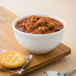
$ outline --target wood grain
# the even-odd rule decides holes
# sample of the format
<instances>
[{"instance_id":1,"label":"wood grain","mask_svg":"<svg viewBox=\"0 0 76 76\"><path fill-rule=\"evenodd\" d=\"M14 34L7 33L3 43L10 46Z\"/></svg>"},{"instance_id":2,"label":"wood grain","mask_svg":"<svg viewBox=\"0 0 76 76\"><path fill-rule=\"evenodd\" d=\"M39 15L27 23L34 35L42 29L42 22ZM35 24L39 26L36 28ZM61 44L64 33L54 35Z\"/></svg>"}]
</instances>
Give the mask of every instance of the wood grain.
<instances>
[{"instance_id":1,"label":"wood grain","mask_svg":"<svg viewBox=\"0 0 76 76\"><path fill-rule=\"evenodd\" d=\"M0 7L0 47L1 49L12 50L18 51L23 54L32 54L30 53L19 45L20 44L16 41L12 28L12 21L18 17L19 16L17 16L14 14L10 12L6 9L2 7ZM70 48L69 48L63 44L61 42L57 47L47 54L41 55L39 55L33 54L33 57L30 63L29 64L29 65L26 69L23 74L25 74L29 72L34 71L34 70L46 65L52 62L62 58L63 57L68 55L68 53L69 55L71 51ZM17 76L11 73L5 72L0 71L0 76L7 76L5 75L10 76L10 75Z\"/></svg>"}]
</instances>

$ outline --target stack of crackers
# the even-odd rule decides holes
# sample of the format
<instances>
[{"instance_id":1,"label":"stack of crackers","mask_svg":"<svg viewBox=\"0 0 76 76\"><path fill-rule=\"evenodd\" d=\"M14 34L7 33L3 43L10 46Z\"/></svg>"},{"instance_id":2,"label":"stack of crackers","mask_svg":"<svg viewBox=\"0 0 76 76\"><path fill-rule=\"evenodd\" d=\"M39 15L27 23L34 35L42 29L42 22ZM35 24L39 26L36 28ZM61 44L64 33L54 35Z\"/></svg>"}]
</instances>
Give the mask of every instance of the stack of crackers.
<instances>
[{"instance_id":1,"label":"stack of crackers","mask_svg":"<svg viewBox=\"0 0 76 76\"><path fill-rule=\"evenodd\" d=\"M21 54L19 52L13 51L8 51L4 52L1 52L0 55L0 69L6 69L17 68L21 66L25 63L25 57Z\"/></svg>"}]
</instances>

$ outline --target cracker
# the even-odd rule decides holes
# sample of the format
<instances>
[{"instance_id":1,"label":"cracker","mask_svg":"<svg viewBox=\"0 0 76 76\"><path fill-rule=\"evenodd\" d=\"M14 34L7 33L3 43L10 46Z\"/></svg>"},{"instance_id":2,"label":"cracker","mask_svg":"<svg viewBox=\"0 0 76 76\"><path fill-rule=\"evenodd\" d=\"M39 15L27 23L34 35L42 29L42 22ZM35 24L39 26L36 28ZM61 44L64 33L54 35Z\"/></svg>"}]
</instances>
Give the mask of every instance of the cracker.
<instances>
[{"instance_id":1,"label":"cracker","mask_svg":"<svg viewBox=\"0 0 76 76\"><path fill-rule=\"evenodd\" d=\"M7 68L0 64L0 69L7 69ZM4 52L0 52L0 56L2 53Z\"/></svg>"},{"instance_id":2,"label":"cracker","mask_svg":"<svg viewBox=\"0 0 76 76\"><path fill-rule=\"evenodd\" d=\"M19 52L13 51L8 51L6 52L5 52L1 54L0 55L0 64L7 68L16 68L22 66L25 62L25 57L21 54Z\"/></svg>"},{"instance_id":3,"label":"cracker","mask_svg":"<svg viewBox=\"0 0 76 76\"><path fill-rule=\"evenodd\" d=\"M0 69L7 69L7 68L3 66L0 64Z\"/></svg>"}]
</instances>

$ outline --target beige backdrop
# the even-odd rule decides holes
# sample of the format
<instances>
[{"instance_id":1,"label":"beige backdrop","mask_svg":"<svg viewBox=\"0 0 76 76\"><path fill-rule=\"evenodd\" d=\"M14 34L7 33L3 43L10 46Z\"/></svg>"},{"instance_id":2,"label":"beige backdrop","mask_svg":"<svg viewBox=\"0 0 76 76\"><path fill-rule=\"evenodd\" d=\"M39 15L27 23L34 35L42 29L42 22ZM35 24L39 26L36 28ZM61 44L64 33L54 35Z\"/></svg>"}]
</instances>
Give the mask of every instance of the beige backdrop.
<instances>
[{"instance_id":1,"label":"beige backdrop","mask_svg":"<svg viewBox=\"0 0 76 76\"><path fill-rule=\"evenodd\" d=\"M72 68L73 67L75 67L76 65L76 0L0 0L0 6L2 6L8 9L17 15L20 16L27 14L37 13L52 14L58 16L62 18L66 21L67 24L67 28L65 32L64 38L63 38L62 42L70 47L72 51L72 54L67 57L64 58L52 64L50 64L33 72L32 72L26 76L43 76L43 72L47 70L55 70L61 72L65 72ZM72 76L76 76L76 75L74 75Z\"/></svg>"}]
</instances>

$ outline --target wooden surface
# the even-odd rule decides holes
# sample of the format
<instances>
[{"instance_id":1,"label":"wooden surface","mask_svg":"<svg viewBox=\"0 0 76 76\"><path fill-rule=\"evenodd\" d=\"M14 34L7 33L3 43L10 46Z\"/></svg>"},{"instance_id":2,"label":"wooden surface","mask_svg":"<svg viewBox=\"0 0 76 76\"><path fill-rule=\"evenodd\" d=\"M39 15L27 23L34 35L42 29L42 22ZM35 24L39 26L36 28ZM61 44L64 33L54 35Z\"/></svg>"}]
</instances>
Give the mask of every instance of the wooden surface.
<instances>
[{"instance_id":1,"label":"wooden surface","mask_svg":"<svg viewBox=\"0 0 76 76\"><path fill-rule=\"evenodd\" d=\"M11 50L15 50L21 52L23 54L32 54L30 53L19 45L14 36L12 28L12 22L16 17L17 19L17 16L7 10L2 7L0 7L0 48L2 49ZM24 73L26 74L27 73L39 68L48 64L62 58L63 57L69 54L70 54L70 48L69 48L61 43L57 46L57 47L47 54L43 55L37 55L33 54L33 57L30 63L29 64L29 65L26 69ZM1 76L6 76L7 73L7 76L10 76L12 74L10 73L4 72L0 72L0 76L3 75Z\"/></svg>"}]
</instances>

